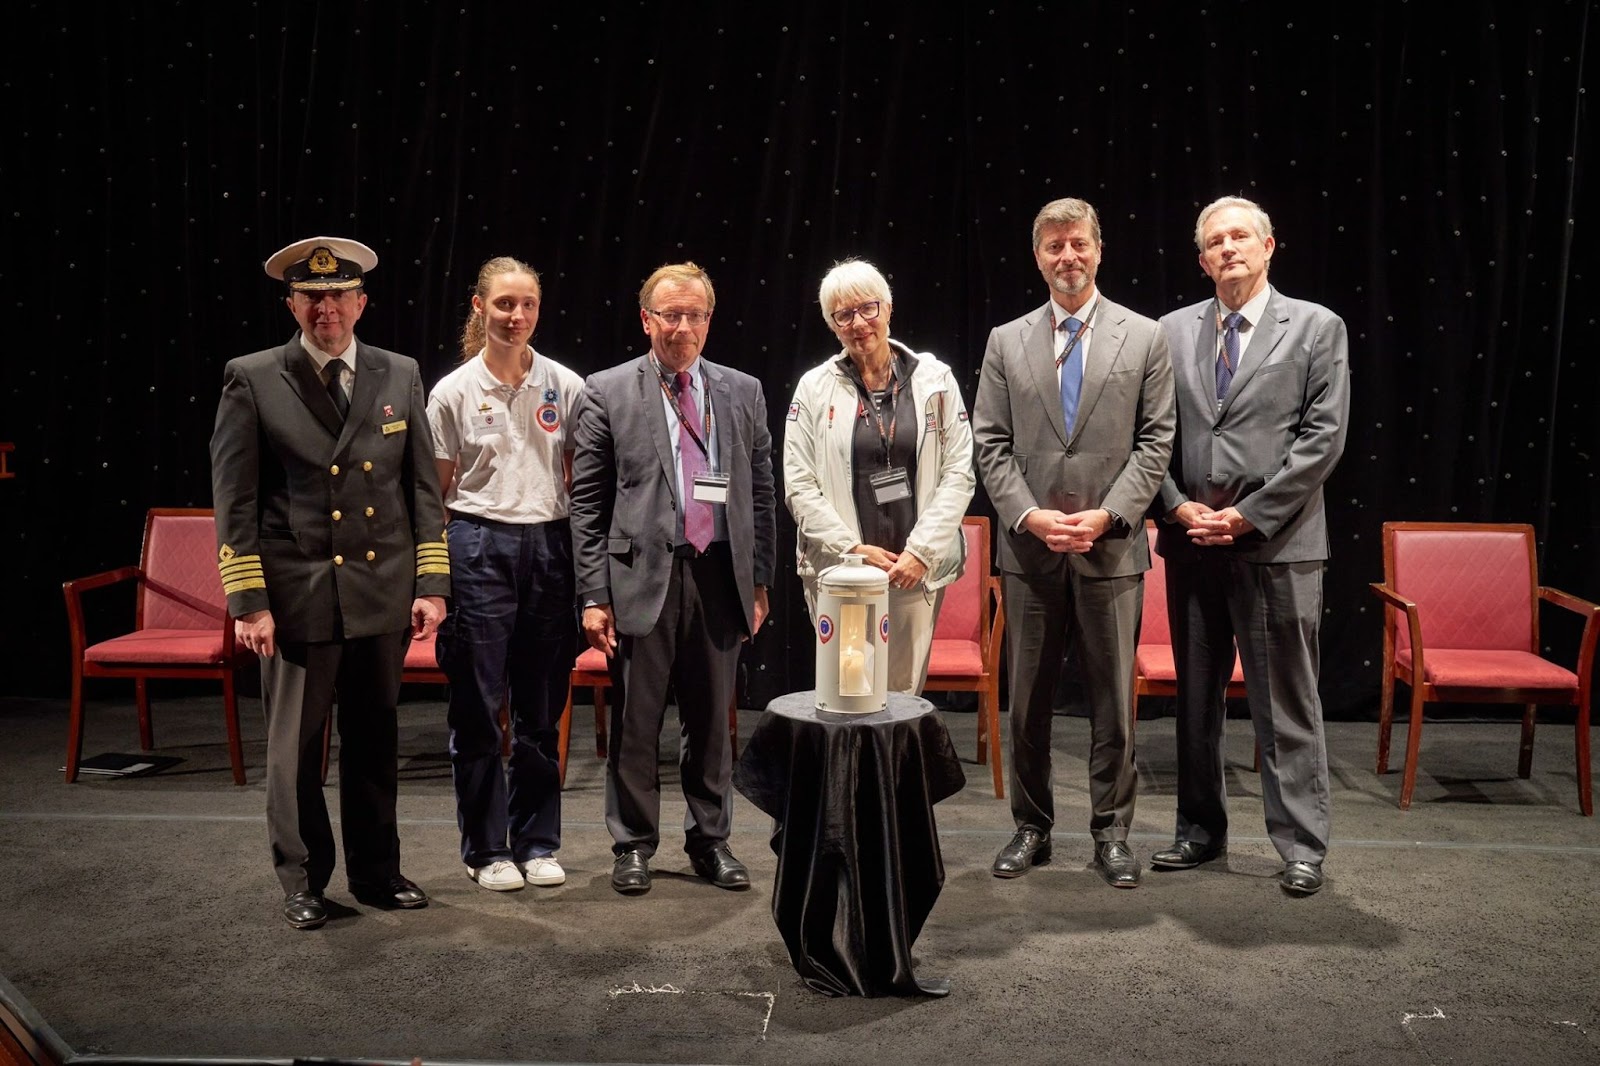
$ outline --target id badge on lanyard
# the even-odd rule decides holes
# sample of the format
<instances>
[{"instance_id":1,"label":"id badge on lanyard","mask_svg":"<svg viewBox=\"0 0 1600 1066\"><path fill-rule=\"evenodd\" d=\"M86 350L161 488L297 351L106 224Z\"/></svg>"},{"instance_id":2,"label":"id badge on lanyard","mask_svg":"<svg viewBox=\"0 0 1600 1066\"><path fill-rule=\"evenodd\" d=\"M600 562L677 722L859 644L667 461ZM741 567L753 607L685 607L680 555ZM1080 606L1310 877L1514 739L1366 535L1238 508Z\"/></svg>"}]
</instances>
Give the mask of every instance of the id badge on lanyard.
<instances>
[{"instance_id":1,"label":"id badge on lanyard","mask_svg":"<svg viewBox=\"0 0 1600 1066\"><path fill-rule=\"evenodd\" d=\"M908 470L904 467L892 467L870 475L869 482L877 504L883 505L910 498L912 493Z\"/></svg>"}]
</instances>

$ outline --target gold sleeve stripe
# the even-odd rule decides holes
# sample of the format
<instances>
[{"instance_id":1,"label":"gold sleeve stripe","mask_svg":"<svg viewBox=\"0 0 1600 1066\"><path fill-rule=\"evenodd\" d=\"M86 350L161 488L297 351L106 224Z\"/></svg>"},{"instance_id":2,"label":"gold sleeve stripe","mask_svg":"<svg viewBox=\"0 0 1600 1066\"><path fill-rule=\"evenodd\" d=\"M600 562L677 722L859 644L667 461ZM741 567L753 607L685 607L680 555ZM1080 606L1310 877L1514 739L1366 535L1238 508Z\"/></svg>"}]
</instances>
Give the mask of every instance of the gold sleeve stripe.
<instances>
[{"instance_id":1,"label":"gold sleeve stripe","mask_svg":"<svg viewBox=\"0 0 1600 1066\"><path fill-rule=\"evenodd\" d=\"M445 541L441 540L436 542L418 542L416 546L419 553L428 550L433 550L443 552L447 552L447 545Z\"/></svg>"},{"instance_id":2,"label":"gold sleeve stripe","mask_svg":"<svg viewBox=\"0 0 1600 1066\"><path fill-rule=\"evenodd\" d=\"M259 555L238 555L218 563L219 570L224 572L244 566L252 565L259 566L261 558Z\"/></svg>"},{"instance_id":3,"label":"gold sleeve stripe","mask_svg":"<svg viewBox=\"0 0 1600 1066\"><path fill-rule=\"evenodd\" d=\"M266 589L266 584L263 577L247 577L223 583L225 595L230 595L250 589Z\"/></svg>"},{"instance_id":4,"label":"gold sleeve stripe","mask_svg":"<svg viewBox=\"0 0 1600 1066\"><path fill-rule=\"evenodd\" d=\"M237 576L246 575L254 573L258 574L262 572L262 564L258 561L250 561L240 564L231 564L219 566L219 570L224 579Z\"/></svg>"},{"instance_id":5,"label":"gold sleeve stripe","mask_svg":"<svg viewBox=\"0 0 1600 1066\"><path fill-rule=\"evenodd\" d=\"M436 574L450 575L450 569L448 564L430 563L425 564L419 564L416 571L417 576Z\"/></svg>"}]
</instances>

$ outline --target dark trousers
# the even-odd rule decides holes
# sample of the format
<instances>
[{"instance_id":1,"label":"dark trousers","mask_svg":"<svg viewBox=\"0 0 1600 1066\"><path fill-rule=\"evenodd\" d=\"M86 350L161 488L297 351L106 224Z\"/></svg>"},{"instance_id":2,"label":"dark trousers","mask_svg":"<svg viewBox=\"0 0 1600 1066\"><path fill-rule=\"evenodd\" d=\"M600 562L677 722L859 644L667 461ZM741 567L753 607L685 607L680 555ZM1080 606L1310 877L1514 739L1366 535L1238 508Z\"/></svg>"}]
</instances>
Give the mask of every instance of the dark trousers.
<instances>
[{"instance_id":1,"label":"dark trousers","mask_svg":"<svg viewBox=\"0 0 1600 1066\"><path fill-rule=\"evenodd\" d=\"M1331 791L1318 683L1320 618L1322 613L1321 562L1261 564L1240 560L1225 552L1202 548L1169 559L1166 574L1169 615L1177 672L1177 739L1179 760L1177 838L1216 847L1226 843L1228 830L1222 740L1225 715L1225 691L1237 642L1254 731L1261 750L1261 782L1267 831L1283 860L1321 862L1327 852L1331 817Z\"/></svg>"},{"instance_id":2,"label":"dark trousers","mask_svg":"<svg viewBox=\"0 0 1600 1066\"><path fill-rule=\"evenodd\" d=\"M732 697L745 623L726 542L716 542L705 555L692 559L674 558L664 608L653 630L642 636L619 635L619 648L610 665L615 698L611 711L605 818L618 854L634 848L651 857L659 847L660 786L657 752L669 685L676 689L681 737L680 774L686 802L685 851L700 856L728 838L731 828L732 746L727 727L727 709Z\"/></svg>"},{"instance_id":3,"label":"dark trousers","mask_svg":"<svg viewBox=\"0 0 1600 1066\"><path fill-rule=\"evenodd\" d=\"M437 657L450 682L448 725L462 859L470 867L481 867L502 859L521 861L554 853L560 845L559 721L575 656L574 579L568 521L513 525L460 516L447 528L451 559L451 608L437 640ZM509 767L502 767L499 714L509 691L512 744Z\"/></svg>"},{"instance_id":4,"label":"dark trousers","mask_svg":"<svg viewBox=\"0 0 1600 1066\"><path fill-rule=\"evenodd\" d=\"M262 690L267 726L267 825L274 865L285 893L325 890L336 861L333 838L321 777L323 731L337 694L339 745L338 780L346 874L350 883L382 884L400 872L396 809L397 781L397 704L407 637L405 632L329 643L279 643L275 657L261 659Z\"/></svg>"},{"instance_id":5,"label":"dark trousers","mask_svg":"<svg viewBox=\"0 0 1600 1066\"><path fill-rule=\"evenodd\" d=\"M1091 718L1091 742L1088 756L1091 836L1097 841L1126 840L1133 819L1136 793L1136 774L1131 733L1131 691L1134 648L1142 605L1142 575L1102 578L1084 577L1067 567L1064 574L1041 576L1008 573L1004 575L1006 623L1010 663L1011 803L1015 824L1049 833L1054 825L1051 737L1055 689L1069 639L1078 646Z\"/></svg>"}]
</instances>

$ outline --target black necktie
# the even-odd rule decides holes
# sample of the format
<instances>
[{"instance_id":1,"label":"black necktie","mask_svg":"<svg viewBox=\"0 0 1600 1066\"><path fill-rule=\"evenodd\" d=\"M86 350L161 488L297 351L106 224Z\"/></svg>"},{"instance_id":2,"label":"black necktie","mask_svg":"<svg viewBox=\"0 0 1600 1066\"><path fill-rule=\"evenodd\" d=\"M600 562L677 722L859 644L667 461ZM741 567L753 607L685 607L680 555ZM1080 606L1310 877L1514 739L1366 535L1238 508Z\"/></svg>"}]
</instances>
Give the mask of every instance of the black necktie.
<instances>
[{"instance_id":1,"label":"black necktie","mask_svg":"<svg viewBox=\"0 0 1600 1066\"><path fill-rule=\"evenodd\" d=\"M350 404L342 385L341 376L342 360L332 360L325 366L325 386L337 412L341 423L346 419L349 410Z\"/></svg>"}]
</instances>

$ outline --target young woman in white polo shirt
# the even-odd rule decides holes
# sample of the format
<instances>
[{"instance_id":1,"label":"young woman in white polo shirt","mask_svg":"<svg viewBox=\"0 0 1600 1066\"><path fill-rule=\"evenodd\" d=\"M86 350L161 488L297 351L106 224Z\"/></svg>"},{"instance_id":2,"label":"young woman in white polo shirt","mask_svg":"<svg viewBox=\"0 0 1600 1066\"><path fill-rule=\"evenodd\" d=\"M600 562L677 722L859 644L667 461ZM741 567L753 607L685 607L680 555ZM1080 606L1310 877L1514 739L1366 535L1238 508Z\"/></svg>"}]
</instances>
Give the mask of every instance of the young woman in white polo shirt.
<instances>
[{"instance_id":1,"label":"young woman in white polo shirt","mask_svg":"<svg viewBox=\"0 0 1600 1066\"><path fill-rule=\"evenodd\" d=\"M450 681L448 724L462 857L470 877L483 888L501 891L565 882L559 861L561 792L558 767L558 724L576 651L575 593L569 526L570 429L583 378L531 348L542 292L536 271L516 259L499 256L481 267L462 336L462 363L435 386L428 410L444 501L452 516L448 528L452 585L451 607L437 639L437 659ZM502 769L499 712L509 693L512 746L508 768Z\"/></svg>"}]
</instances>

